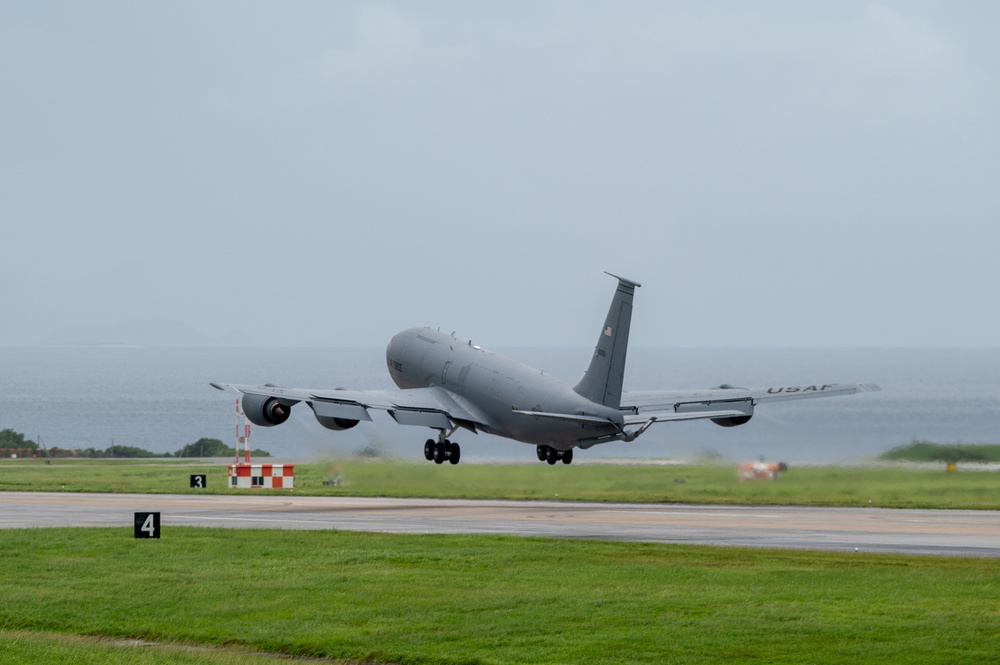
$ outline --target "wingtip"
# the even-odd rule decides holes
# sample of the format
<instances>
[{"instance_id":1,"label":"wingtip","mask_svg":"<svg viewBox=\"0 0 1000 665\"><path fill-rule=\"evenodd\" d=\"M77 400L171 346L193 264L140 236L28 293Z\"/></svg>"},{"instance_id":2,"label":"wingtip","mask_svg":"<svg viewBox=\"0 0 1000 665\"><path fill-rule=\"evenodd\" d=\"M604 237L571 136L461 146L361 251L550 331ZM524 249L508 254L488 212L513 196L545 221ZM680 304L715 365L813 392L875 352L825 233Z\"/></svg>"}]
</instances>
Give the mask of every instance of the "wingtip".
<instances>
[{"instance_id":1,"label":"wingtip","mask_svg":"<svg viewBox=\"0 0 1000 665\"><path fill-rule=\"evenodd\" d=\"M868 392L878 392L883 389L877 384L873 383L865 383L860 385L861 390Z\"/></svg>"}]
</instances>

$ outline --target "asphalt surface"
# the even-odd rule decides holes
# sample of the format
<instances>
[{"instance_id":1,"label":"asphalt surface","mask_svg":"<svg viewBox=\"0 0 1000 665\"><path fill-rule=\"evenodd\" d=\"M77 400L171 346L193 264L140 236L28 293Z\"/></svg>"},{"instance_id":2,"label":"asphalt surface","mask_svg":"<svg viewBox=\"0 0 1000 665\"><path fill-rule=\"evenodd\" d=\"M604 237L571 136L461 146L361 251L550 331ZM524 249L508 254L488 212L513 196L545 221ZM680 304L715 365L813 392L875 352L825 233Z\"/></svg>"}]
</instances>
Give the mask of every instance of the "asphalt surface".
<instances>
[{"instance_id":1,"label":"asphalt surface","mask_svg":"<svg viewBox=\"0 0 1000 665\"><path fill-rule=\"evenodd\" d=\"M161 535L167 538L172 525L237 528L330 529L402 533L472 533L813 550L874 552L977 557L1000 557L1000 511L925 510L895 510L872 508L846 508L492 501L334 497L40 493L30 492L0 492L0 528L67 526L134 527L134 512L161 512Z\"/></svg>"}]
</instances>

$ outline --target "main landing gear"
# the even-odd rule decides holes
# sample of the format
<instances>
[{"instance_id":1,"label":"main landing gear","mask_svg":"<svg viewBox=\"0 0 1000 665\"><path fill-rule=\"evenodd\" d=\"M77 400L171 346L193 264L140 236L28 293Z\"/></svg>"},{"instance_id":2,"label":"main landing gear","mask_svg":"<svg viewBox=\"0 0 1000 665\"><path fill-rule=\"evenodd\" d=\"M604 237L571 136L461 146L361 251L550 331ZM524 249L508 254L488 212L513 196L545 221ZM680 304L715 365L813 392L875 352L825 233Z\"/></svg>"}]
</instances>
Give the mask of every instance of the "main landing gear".
<instances>
[{"instance_id":1,"label":"main landing gear","mask_svg":"<svg viewBox=\"0 0 1000 665\"><path fill-rule=\"evenodd\" d=\"M424 455L426 460L441 464L446 460L451 464L455 465L459 463L461 454L460 444L452 442L445 438L436 442L432 439L428 439L425 443L424 450Z\"/></svg>"},{"instance_id":2,"label":"main landing gear","mask_svg":"<svg viewBox=\"0 0 1000 665\"><path fill-rule=\"evenodd\" d=\"M565 464L571 464L573 457L573 448L563 451L561 451L547 445L537 445L536 451L539 461L545 461L550 465L554 465L560 460Z\"/></svg>"}]
</instances>

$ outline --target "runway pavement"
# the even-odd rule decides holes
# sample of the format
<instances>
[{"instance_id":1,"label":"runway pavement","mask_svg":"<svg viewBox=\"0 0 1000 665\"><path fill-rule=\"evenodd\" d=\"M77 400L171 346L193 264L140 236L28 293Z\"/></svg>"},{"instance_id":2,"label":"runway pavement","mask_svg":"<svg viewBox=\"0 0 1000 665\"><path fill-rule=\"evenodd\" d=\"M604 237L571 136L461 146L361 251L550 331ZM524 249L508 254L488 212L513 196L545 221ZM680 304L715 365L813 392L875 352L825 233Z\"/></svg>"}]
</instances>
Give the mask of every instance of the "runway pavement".
<instances>
[{"instance_id":1,"label":"runway pavement","mask_svg":"<svg viewBox=\"0 0 1000 665\"><path fill-rule=\"evenodd\" d=\"M1000 557L1000 511L894 510L871 508L836 508L492 501L335 497L109 494L0 492L0 528L63 526L116 526L132 528L135 512L160 511L164 537L169 537L169 527L178 525L235 528L334 529L402 533L472 533L800 549Z\"/></svg>"}]
</instances>

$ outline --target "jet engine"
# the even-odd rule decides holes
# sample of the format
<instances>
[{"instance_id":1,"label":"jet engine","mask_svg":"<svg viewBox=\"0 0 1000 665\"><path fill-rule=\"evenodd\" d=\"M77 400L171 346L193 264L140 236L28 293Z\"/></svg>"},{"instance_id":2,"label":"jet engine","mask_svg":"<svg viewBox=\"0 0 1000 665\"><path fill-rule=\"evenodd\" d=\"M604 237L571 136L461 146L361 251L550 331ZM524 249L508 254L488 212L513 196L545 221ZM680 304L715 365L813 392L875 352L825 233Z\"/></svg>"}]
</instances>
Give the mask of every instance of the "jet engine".
<instances>
[{"instance_id":1,"label":"jet engine","mask_svg":"<svg viewBox=\"0 0 1000 665\"><path fill-rule=\"evenodd\" d=\"M738 416L722 418L711 418L711 422L723 427L733 427L745 424L750 421L753 415L747 415L743 416Z\"/></svg>"},{"instance_id":2,"label":"jet engine","mask_svg":"<svg viewBox=\"0 0 1000 665\"><path fill-rule=\"evenodd\" d=\"M242 409L248 420L255 425L263 427L269 427L282 424L288 420L291 411L291 407L295 402L289 403L281 401L277 398L263 395L244 394L241 399Z\"/></svg>"},{"instance_id":3,"label":"jet engine","mask_svg":"<svg viewBox=\"0 0 1000 665\"><path fill-rule=\"evenodd\" d=\"M330 430L339 431L352 428L358 424L360 420L335 417L325 417L316 415L316 417L318 422L324 427Z\"/></svg>"},{"instance_id":4,"label":"jet engine","mask_svg":"<svg viewBox=\"0 0 1000 665\"><path fill-rule=\"evenodd\" d=\"M354 419L329 415L320 415L317 411L316 406L311 402L307 402L314 414L317 420L324 428L335 431L340 431L352 428L359 423L359 419Z\"/></svg>"},{"instance_id":5,"label":"jet engine","mask_svg":"<svg viewBox=\"0 0 1000 665\"><path fill-rule=\"evenodd\" d=\"M751 406L751 413L747 415L722 418L714 418L710 420L716 424L723 427L733 427L745 424L752 418L752 408ZM744 388L726 383L713 387L713 390L747 390Z\"/></svg>"}]
</instances>

